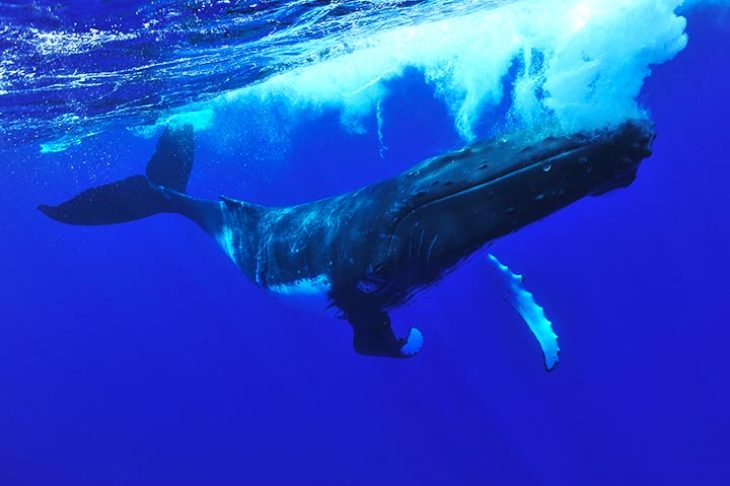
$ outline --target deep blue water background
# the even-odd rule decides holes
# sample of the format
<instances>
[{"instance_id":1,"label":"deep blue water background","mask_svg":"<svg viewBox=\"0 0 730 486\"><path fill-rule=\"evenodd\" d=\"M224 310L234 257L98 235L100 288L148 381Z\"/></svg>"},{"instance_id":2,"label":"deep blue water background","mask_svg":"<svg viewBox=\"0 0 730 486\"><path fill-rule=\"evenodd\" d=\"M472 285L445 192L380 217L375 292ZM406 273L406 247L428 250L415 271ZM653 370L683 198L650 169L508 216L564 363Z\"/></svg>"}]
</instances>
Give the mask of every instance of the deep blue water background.
<instances>
[{"instance_id":1,"label":"deep blue water background","mask_svg":"<svg viewBox=\"0 0 730 486\"><path fill-rule=\"evenodd\" d=\"M408 362L364 358L351 351L349 326L332 318L288 307L251 285L207 236L181 217L161 216L130 224L99 228L67 227L48 220L34 209L39 202L58 202L84 188L142 171L155 143L118 130L92 139L63 153L39 156L35 146L5 151L0 182L0 485L90 484L730 484L728 383L730 377L728 300L730 295L730 189L727 79L730 69L728 26L713 9L694 13L688 27L691 44L673 62L657 67L642 91L642 103L651 109L658 134L654 153L629 189L583 201L494 244L491 250L521 274L555 323L564 353L555 372L545 373L536 343L523 323L494 292L484 261L478 256L412 304L393 314L397 326L419 325L427 339L422 355ZM385 105L385 156L381 159L374 127L364 137L341 133L335 114L296 130L283 159L268 151L224 156L202 143L189 193L212 197L220 193L267 204L289 204L344 191L390 175L457 142L447 116L415 74L397 86Z\"/></svg>"}]
</instances>

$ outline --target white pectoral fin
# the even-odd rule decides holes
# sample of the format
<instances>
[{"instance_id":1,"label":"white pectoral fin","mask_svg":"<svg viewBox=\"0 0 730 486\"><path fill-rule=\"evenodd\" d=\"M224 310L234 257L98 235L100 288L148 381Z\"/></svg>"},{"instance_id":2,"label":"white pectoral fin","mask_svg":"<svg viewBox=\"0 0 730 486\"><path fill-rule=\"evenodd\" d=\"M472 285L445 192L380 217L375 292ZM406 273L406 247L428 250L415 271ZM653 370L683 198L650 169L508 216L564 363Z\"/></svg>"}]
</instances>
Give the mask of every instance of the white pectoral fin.
<instances>
[{"instance_id":1,"label":"white pectoral fin","mask_svg":"<svg viewBox=\"0 0 730 486\"><path fill-rule=\"evenodd\" d=\"M495 269L503 295L513 308L518 312L540 344L544 356L545 366L548 371L553 369L558 362L560 349L557 341L558 337L552 328L552 323L546 316L543 308L537 304L532 293L525 289L522 276L514 273L505 265L500 262L494 255L489 254L488 259Z\"/></svg>"},{"instance_id":2,"label":"white pectoral fin","mask_svg":"<svg viewBox=\"0 0 730 486\"><path fill-rule=\"evenodd\" d=\"M419 353L422 348L424 340L423 335L419 329L415 328L410 328L408 337L406 338L405 342L400 349L401 354L405 357L410 357L414 356Z\"/></svg>"}]
</instances>

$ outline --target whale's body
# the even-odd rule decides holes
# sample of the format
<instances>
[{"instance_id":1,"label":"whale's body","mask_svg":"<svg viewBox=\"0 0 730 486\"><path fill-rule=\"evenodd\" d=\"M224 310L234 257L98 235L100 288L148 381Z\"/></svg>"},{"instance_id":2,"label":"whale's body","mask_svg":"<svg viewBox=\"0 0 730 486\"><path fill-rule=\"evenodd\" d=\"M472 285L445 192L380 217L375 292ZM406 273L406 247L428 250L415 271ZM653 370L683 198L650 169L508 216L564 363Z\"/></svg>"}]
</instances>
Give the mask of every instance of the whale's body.
<instances>
[{"instance_id":1,"label":"whale's body","mask_svg":"<svg viewBox=\"0 0 730 486\"><path fill-rule=\"evenodd\" d=\"M289 207L271 208L226 198L216 202L194 199L184 193L195 153L192 128L166 129L144 176L135 176L109 185L91 189L58 206L40 206L41 211L58 221L75 224L108 224L129 221L165 211L186 215L211 234L234 262L256 284L278 294L294 297L318 297L324 305L336 309L353 326L355 349L362 354L401 357L415 355L423 341L419 331L412 329L407 339L395 337L387 312L435 281L483 245L539 219L587 195L595 195L629 184L635 177L639 162L649 155L654 132L648 122L633 121L611 129L532 141L520 136L475 144L425 161L398 176L349 193L314 202Z\"/></svg>"}]
</instances>

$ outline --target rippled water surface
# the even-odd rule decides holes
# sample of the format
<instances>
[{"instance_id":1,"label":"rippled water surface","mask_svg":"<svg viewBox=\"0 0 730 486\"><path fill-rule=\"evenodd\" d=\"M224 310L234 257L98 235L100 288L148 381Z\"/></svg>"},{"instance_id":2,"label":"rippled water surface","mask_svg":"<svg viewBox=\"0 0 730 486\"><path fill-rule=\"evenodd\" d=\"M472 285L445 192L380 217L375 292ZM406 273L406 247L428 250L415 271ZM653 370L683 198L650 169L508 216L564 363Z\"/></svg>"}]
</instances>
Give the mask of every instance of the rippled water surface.
<instances>
[{"instance_id":1,"label":"rippled water surface","mask_svg":"<svg viewBox=\"0 0 730 486\"><path fill-rule=\"evenodd\" d=\"M73 134L93 133L109 124L124 125L149 122L167 110L197 101L208 100L223 92L247 86L280 73L352 52L357 43L378 32L489 8L506 2L357 1L351 2L298 1L156 1L0 2L0 95L0 107L4 115L0 127L3 143L21 143Z\"/></svg>"},{"instance_id":2,"label":"rippled water surface","mask_svg":"<svg viewBox=\"0 0 730 486\"><path fill-rule=\"evenodd\" d=\"M110 128L141 127L192 113L199 129L215 121L215 112L258 105L264 110L277 103L290 111L311 112L330 108L340 110L344 125L360 131L363 119L376 113L388 93L390 84L412 69L421 74L450 112L459 133L468 140L486 132L477 127L487 111L501 105L508 109L507 122L537 127L548 125L564 130L592 128L640 114L635 99L652 66L668 61L686 46L685 19L680 15L681 0L619 0L427 1L309 2L201 1L197 2L165 1L145 2L1 2L0 7L0 79L1 141L4 146L42 142L45 151L57 151Z\"/></svg>"}]
</instances>

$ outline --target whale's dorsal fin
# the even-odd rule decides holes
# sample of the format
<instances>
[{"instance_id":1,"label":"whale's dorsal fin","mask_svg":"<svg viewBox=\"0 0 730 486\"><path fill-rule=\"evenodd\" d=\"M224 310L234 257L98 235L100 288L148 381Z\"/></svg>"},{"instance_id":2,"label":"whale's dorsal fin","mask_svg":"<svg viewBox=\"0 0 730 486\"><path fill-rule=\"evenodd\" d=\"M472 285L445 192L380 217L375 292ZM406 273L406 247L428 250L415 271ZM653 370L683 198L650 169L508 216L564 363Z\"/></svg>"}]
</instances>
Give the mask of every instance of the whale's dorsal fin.
<instances>
[{"instance_id":1,"label":"whale's dorsal fin","mask_svg":"<svg viewBox=\"0 0 730 486\"><path fill-rule=\"evenodd\" d=\"M522 275L515 274L505 265L500 262L494 255L489 254L488 259L493 266L498 276L500 291L507 302L518 312L540 344L544 357L545 366L548 371L552 370L559 360L560 349L557 341L558 337L552 328L552 323L546 316L543 308L537 304L532 293L525 289Z\"/></svg>"},{"instance_id":2,"label":"whale's dorsal fin","mask_svg":"<svg viewBox=\"0 0 730 486\"><path fill-rule=\"evenodd\" d=\"M231 209L247 205L248 203L221 195L220 197L219 195L220 200L229 208Z\"/></svg>"},{"instance_id":3,"label":"whale's dorsal fin","mask_svg":"<svg viewBox=\"0 0 730 486\"><path fill-rule=\"evenodd\" d=\"M253 215L255 214L260 215L266 208L263 206L256 204L231 198L222 195L218 197L225 205L229 210L244 210L248 212L248 214Z\"/></svg>"}]
</instances>

